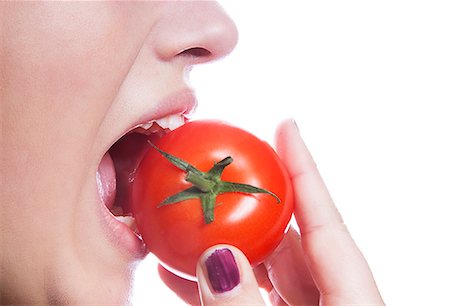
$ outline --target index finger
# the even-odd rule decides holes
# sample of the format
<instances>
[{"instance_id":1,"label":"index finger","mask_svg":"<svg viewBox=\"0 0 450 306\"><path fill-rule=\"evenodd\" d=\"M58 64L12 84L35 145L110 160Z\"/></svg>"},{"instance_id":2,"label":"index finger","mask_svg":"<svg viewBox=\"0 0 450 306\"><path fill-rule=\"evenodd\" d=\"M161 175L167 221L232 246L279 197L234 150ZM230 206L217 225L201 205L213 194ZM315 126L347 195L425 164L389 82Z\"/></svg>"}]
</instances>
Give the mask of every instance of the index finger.
<instances>
[{"instance_id":1,"label":"index finger","mask_svg":"<svg viewBox=\"0 0 450 306\"><path fill-rule=\"evenodd\" d=\"M300 136L299 130L293 120L287 120L280 125L277 135L277 151L287 168L293 184L295 199L295 208L294 212L301 231L301 239L310 272L322 296L327 298L328 302L339 303L364 303L383 304L371 272L363 256L351 237L322 179L311 155Z\"/></svg>"}]
</instances>

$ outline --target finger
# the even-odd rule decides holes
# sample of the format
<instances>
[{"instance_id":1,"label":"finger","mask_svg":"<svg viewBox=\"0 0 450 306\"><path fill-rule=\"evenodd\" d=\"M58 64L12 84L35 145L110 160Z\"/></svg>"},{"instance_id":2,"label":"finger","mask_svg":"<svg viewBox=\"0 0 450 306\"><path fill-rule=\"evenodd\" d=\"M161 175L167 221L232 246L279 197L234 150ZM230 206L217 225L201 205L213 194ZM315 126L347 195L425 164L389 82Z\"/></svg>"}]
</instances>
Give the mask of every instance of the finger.
<instances>
[{"instance_id":1,"label":"finger","mask_svg":"<svg viewBox=\"0 0 450 306\"><path fill-rule=\"evenodd\" d=\"M209 249L202 255L197 266L197 272L198 284L201 300L203 305L264 305L264 303L251 267L243 253L236 248L228 245L220 245Z\"/></svg>"},{"instance_id":2,"label":"finger","mask_svg":"<svg viewBox=\"0 0 450 306\"><path fill-rule=\"evenodd\" d=\"M273 286L269 278L267 270L264 264L264 263L253 268L253 272L257 281L259 288L260 288L264 289L268 294L273 288Z\"/></svg>"},{"instance_id":3,"label":"finger","mask_svg":"<svg viewBox=\"0 0 450 306\"><path fill-rule=\"evenodd\" d=\"M304 143L300 136L297 126L293 120L287 120L280 125L277 132L277 151L286 166L292 181L296 198L295 215L300 226L302 234L310 231L325 225L336 224L342 224L342 219L333 202L317 169L316 165Z\"/></svg>"},{"instance_id":4,"label":"finger","mask_svg":"<svg viewBox=\"0 0 450 306\"><path fill-rule=\"evenodd\" d=\"M277 141L278 153L285 164L292 180L295 196L295 215L301 231L303 250L305 254L310 271L323 298L322 303L328 302L341 303L364 303L383 304L370 270L364 258L348 232L337 209L334 204L309 152L300 136L297 126L293 120L282 122L278 130Z\"/></svg>"},{"instance_id":5,"label":"finger","mask_svg":"<svg viewBox=\"0 0 450 306\"><path fill-rule=\"evenodd\" d=\"M275 289L274 289L269 292L269 298L271 305L276 306L286 306L293 305L300 306L300 303L299 305L293 304L289 304L284 301ZM318 305L316 304L310 304L313 305Z\"/></svg>"},{"instance_id":6,"label":"finger","mask_svg":"<svg viewBox=\"0 0 450 306\"><path fill-rule=\"evenodd\" d=\"M189 305L200 305L200 299L198 294L198 290L196 282L185 279L180 277L165 269L162 265L158 265L158 272L162 280L167 286L169 288L184 301Z\"/></svg>"},{"instance_id":7,"label":"finger","mask_svg":"<svg viewBox=\"0 0 450 306\"><path fill-rule=\"evenodd\" d=\"M289 305L319 305L319 293L307 266L299 235L295 230L291 228L275 251L265 260L265 265L267 269L268 276L277 294Z\"/></svg>"}]
</instances>

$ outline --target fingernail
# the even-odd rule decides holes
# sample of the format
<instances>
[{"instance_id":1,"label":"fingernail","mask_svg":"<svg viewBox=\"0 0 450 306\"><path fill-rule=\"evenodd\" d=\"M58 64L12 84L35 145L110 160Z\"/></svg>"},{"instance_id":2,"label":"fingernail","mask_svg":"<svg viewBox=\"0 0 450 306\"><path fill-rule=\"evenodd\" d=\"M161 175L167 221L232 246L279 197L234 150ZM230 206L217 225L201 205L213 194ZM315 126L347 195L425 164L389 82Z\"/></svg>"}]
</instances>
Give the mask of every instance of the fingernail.
<instances>
[{"instance_id":1,"label":"fingernail","mask_svg":"<svg viewBox=\"0 0 450 306\"><path fill-rule=\"evenodd\" d=\"M217 249L206 259L205 264L208 275L209 280L212 288L216 293L223 293L231 290L235 287L240 283L240 275L239 270L232 252L226 248L221 249Z\"/></svg>"},{"instance_id":2,"label":"fingernail","mask_svg":"<svg viewBox=\"0 0 450 306\"><path fill-rule=\"evenodd\" d=\"M299 128L295 119L293 118L290 119L290 120L295 127L298 132L299 130Z\"/></svg>"}]
</instances>

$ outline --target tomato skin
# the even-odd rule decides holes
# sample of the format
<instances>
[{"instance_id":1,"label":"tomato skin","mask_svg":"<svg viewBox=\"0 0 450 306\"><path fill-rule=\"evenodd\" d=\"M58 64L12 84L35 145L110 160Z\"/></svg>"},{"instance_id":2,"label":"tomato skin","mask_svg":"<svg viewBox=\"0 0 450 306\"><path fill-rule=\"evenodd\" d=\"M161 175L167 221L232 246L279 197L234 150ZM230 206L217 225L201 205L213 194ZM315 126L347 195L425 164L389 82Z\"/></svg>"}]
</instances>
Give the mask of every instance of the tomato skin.
<instances>
[{"instance_id":1,"label":"tomato skin","mask_svg":"<svg viewBox=\"0 0 450 306\"><path fill-rule=\"evenodd\" d=\"M169 205L158 207L166 198L191 186L185 179L185 173L170 163L156 149L150 149L146 154L137 171L133 185L133 210L138 228L147 246L148 250L156 255L164 266L177 274L186 278L195 279L196 262L203 251L216 244L229 244L241 249L254 267L261 262L276 248L283 236L293 212L293 193L289 177L282 163L270 145L243 130L217 121L203 121L190 122L155 141L157 147L188 162L200 170L206 172L217 162L228 156L232 156L234 160L223 172L221 180L248 184L274 192L282 201L278 204L274 197L268 194L256 194L228 193L219 195L216 200L215 219L211 224L205 224L200 199L192 199Z\"/></svg>"}]
</instances>

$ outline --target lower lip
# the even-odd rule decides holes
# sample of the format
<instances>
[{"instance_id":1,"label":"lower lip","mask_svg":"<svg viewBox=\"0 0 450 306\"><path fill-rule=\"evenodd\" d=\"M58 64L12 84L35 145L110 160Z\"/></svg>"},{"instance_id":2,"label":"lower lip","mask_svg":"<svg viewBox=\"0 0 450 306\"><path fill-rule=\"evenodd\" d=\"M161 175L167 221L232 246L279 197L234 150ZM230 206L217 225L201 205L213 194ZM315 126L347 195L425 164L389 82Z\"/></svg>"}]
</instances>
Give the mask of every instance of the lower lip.
<instances>
[{"instance_id":1,"label":"lower lip","mask_svg":"<svg viewBox=\"0 0 450 306\"><path fill-rule=\"evenodd\" d=\"M97 206L99 214L108 237L109 241L126 254L134 259L138 259L145 256L145 248L140 238L125 224L117 220L109 210L108 207L111 207L114 200L115 186L115 177L114 166L108 152L106 153L99 165L96 176L97 176L98 198L99 202Z\"/></svg>"},{"instance_id":2,"label":"lower lip","mask_svg":"<svg viewBox=\"0 0 450 306\"><path fill-rule=\"evenodd\" d=\"M134 259L144 258L145 254L145 249L142 240L136 236L136 234L125 224L115 219L111 212L103 205L99 205L102 206L101 210L102 218L106 227L108 234L108 239L118 248L125 252L126 255L130 256Z\"/></svg>"},{"instance_id":3,"label":"lower lip","mask_svg":"<svg viewBox=\"0 0 450 306\"><path fill-rule=\"evenodd\" d=\"M97 172L97 177L98 197L99 205L97 205L100 219L105 229L106 235L110 241L118 248L122 250L134 259L138 259L143 258L146 254L146 249L141 239L125 224L117 220L107 208L113 206L114 198L110 195L115 193L115 182L113 193L109 188L112 184L112 180L115 180L114 163L108 161L110 158L109 153L106 153L99 165L99 169ZM187 88L175 93L169 96L162 101L159 105L164 105L164 108L155 110L155 113L145 115L139 119L136 125L142 122L149 122L151 118L162 118L171 113L182 113L187 115L196 108L197 101L191 89ZM109 186L106 190L101 186ZM102 170L102 166L106 168Z\"/></svg>"}]
</instances>

